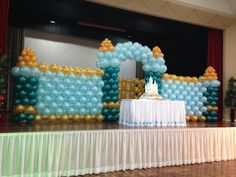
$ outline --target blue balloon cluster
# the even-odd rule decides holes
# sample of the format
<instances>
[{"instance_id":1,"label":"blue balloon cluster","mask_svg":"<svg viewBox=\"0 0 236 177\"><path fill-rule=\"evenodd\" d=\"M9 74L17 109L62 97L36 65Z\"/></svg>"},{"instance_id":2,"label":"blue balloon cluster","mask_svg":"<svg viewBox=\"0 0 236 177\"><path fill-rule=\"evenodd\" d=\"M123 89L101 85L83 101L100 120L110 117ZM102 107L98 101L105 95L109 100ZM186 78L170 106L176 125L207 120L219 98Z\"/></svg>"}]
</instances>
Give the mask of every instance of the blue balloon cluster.
<instances>
[{"instance_id":1,"label":"blue balloon cluster","mask_svg":"<svg viewBox=\"0 0 236 177\"><path fill-rule=\"evenodd\" d=\"M79 114L83 115L88 114L97 115L95 114L100 114L103 106L101 102L102 102L102 98L103 94L102 91L102 87L104 84L101 77L94 75L90 76L86 75L75 76L74 74L64 74L60 72L56 73L53 73L49 71L45 71L47 72L42 72L39 78L39 84L37 92L38 99L38 103L36 106L39 114L46 115L54 114L58 115L65 114Z\"/></svg>"},{"instance_id":2,"label":"blue balloon cluster","mask_svg":"<svg viewBox=\"0 0 236 177\"><path fill-rule=\"evenodd\" d=\"M163 98L173 100L177 100L184 101L187 115L192 116L202 116L205 111L206 113L207 109L205 106L206 101L207 103L207 99L204 95L205 92L207 92L207 88L201 83L200 82L196 83L190 82L184 82L169 80L164 80L163 78L162 83L162 88L160 92Z\"/></svg>"},{"instance_id":3,"label":"blue balloon cluster","mask_svg":"<svg viewBox=\"0 0 236 177\"><path fill-rule=\"evenodd\" d=\"M28 77L32 76L33 77L37 77L41 74L40 70L36 67L31 68L27 66L24 66L20 67L17 66L13 67L11 71L14 76L21 76Z\"/></svg>"},{"instance_id":4,"label":"blue balloon cluster","mask_svg":"<svg viewBox=\"0 0 236 177\"><path fill-rule=\"evenodd\" d=\"M146 73L150 71L163 73L166 72L167 68L165 64L165 60L161 57L156 57L158 58L153 57L151 50L146 46L143 46L137 42L133 43L131 41L123 43L119 43L115 46L115 50L112 52L99 52L97 56L99 60L97 62L97 66L100 68L106 68L110 66L115 67L119 67L124 60L129 59L142 62L143 64L143 69Z\"/></svg>"}]
</instances>

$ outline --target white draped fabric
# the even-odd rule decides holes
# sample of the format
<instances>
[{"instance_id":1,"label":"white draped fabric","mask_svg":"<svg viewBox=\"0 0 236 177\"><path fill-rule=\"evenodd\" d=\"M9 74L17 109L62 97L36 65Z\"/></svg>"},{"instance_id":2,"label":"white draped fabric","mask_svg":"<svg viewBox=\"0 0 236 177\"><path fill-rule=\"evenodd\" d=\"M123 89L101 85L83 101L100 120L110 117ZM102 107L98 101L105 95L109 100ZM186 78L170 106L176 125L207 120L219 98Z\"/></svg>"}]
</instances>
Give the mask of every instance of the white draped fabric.
<instances>
[{"instance_id":1,"label":"white draped fabric","mask_svg":"<svg viewBox=\"0 0 236 177\"><path fill-rule=\"evenodd\" d=\"M160 167L176 165L200 163L236 159L236 128L161 128L157 129L149 128L147 129L120 129L106 130L78 131L22 133L10 133L0 134L0 177L53 177L79 175L130 169L140 168Z\"/></svg>"},{"instance_id":2,"label":"white draped fabric","mask_svg":"<svg viewBox=\"0 0 236 177\"><path fill-rule=\"evenodd\" d=\"M184 101L179 101L161 100L139 99L140 100L134 99L125 99L121 101L121 102L119 123L124 125L133 126L186 126L186 114Z\"/></svg>"}]
</instances>

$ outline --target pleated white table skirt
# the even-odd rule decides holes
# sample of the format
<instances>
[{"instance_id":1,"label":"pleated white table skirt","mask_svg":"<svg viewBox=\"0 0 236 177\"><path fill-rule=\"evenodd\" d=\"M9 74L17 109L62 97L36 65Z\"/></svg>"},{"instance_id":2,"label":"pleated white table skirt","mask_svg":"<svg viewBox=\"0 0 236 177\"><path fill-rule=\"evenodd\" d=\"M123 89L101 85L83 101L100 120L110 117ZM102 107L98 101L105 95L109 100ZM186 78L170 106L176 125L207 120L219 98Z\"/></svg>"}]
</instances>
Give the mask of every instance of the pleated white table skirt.
<instances>
[{"instance_id":1,"label":"pleated white table skirt","mask_svg":"<svg viewBox=\"0 0 236 177\"><path fill-rule=\"evenodd\" d=\"M122 170L141 168L160 167L176 165L200 163L236 159L236 128L166 128L154 129L151 128L147 129L124 129L104 130L82 131L41 132L35 133L18 133L0 134L0 177L54 177L79 175Z\"/></svg>"},{"instance_id":2,"label":"pleated white table skirt","mask_svg":"<svg viewBox=\"0 0 236 177\"><path fill-rule=\"evenodd\" d=\"M185 105L183 101L158 100L142 99L125 99L121 101L121 102L119 123L124 125L133 126L186 126L186 114Z\"/></svg>"}]
</instances>

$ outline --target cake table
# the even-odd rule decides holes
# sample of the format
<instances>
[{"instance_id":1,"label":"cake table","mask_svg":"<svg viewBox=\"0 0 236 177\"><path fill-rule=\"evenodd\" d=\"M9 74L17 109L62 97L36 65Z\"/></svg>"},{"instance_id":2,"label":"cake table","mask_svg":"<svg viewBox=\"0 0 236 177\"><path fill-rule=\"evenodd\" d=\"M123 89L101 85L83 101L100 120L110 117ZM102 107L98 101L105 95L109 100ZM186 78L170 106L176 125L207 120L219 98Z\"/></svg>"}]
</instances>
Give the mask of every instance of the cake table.
<instances>
[{"instance_id":1,"label":"cake table","mask_svg":"<svg viewBox=\"0 0 236 177\"><path fill-rule=\"evenodd\" d=\"M124 125L133 126L186 126L186 114L184 101L177 101L163 100L141 99L123 99L121 102L119 123Z\"/></svg>"}]
</instances>

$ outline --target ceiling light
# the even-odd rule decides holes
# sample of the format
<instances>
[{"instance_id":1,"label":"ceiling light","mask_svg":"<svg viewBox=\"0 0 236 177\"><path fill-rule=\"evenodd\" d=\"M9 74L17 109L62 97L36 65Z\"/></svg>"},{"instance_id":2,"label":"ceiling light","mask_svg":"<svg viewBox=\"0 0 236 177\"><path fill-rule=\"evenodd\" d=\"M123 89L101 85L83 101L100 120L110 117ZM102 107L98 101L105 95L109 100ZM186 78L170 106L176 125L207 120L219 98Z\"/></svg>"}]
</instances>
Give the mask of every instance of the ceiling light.
<instances>
[{"instance_id":1,"label":"ceiling light","mask_svg":"<svg viewBox=\"0 0 236 177\"><path fill-rule=\"evenodd\" d=\"M53 23L57 23L55 21L51 20L50 23L55 24Z\"/></svg>"}]
</instances>

